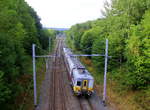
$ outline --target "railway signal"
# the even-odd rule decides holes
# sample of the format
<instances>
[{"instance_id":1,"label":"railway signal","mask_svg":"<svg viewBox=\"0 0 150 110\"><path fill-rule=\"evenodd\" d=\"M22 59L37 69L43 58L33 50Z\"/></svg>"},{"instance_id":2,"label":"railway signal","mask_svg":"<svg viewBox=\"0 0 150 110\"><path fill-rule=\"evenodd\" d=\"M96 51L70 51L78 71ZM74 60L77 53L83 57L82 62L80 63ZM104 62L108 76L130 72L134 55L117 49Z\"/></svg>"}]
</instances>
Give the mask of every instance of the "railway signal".
<instances>
[{"instance_id":1,"label":"railway signal","mask_svg":"<svg viewBox=\"0 0 150 110\"><path fill-rule=\"evenodd\" d=\"M108 39L106 39L106 45L105 50L105 54L93 54L89 55L87 54L83 54L69 55L72 56L76 56L74 57L79 56L101 56L105 57L105 61L104 72L104 80L103 93L103 102L105 105L106 99L106 91L107 77L107 66L108 58L111 58L111 56L108 56Z\"/></svg>"}]
</instances>

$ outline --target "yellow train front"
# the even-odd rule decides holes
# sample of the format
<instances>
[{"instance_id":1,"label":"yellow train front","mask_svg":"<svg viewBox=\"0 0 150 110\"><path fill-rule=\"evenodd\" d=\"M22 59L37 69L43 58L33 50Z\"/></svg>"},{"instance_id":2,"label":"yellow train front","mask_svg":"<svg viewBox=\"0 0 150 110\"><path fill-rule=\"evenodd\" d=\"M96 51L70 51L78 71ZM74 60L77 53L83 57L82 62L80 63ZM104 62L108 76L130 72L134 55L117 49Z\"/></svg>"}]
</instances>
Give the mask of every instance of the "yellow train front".
<instances>
[{"instance_id":1,"label":"yellow train front","mask_svg":"<svg viewBox=\"0 0 150 110\"><path fill-rule=\"evenodd\" d=\"M94 91L93 88L94 80L90 73L86 70L84 69L86 68L74 68L72 74L73 72L72 76L73 88L74 93L78 96L82 95L86 95L91 96Z\"/></svg>"}]
</instances>

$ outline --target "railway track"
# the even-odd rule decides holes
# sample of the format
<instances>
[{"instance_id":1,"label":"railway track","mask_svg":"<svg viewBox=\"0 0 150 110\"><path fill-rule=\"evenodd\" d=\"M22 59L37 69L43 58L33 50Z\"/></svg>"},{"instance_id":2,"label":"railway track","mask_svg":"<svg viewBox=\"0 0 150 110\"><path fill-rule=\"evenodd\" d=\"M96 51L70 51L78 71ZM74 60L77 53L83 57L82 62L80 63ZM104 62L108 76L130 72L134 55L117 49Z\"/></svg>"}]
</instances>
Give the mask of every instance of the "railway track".
<instances>
[{"instance_id":1,"label":"railway track","mask_svg":"<svg viewBox=\"0 0 150 110\"><path fill-rule=\"evenodd\" d=\"M79 98L79 99L81 110L94 110L88 100L88 99L83 98Z\"/></svg>"},{"instance_id":2,"label":"railway track","mask_svg":"<svg viewBox=\"0 0 150 110\"><path fill-rule=\"evenodd\" d=\"M55 52L56 57L54 58L53 63L51 78L51 84L50 89L51 87L50 92L51 92L50 96L51 95L50 100L51 104L50 102L50 110L67 110L67 108L65 102L66 99L64 98L66 98L65 93L64 84L63 80L60 79L62 79L63 71L61 54L62 48L62 40L58 39L57 42Z\"/></svg>"},{"instance_id":3,"label":"railway track","mask_svg":"<svg viewBox=\"0 0 150 110\"><path fill-rule=\"evenodd\" d=\"M78 101L79 104L78 107L76 109L78 109L78 110L96 110L96 109L93 109L92 105L91 105L90 101L87 99L82 97L81 98L78 98L78 97L74 96L74 94L70 88L71 91L70 92L72 92L73 97L75 97L74 101L76 99ZM69 76L68 75L69 75L69 73L63 74L66 75L65 77L68 78L66 80L68 80L69 81ZM64 60L62 60L64 62L62 64L65 65L65 61ZM67 70L66 66L65 67L66 68L65 71L69 72ZM62 47L64 47L64 43L63 43ZM72 109L68 109L68 110L72 110ZM68 82L68 85L69 85L69 82ZM71 88L71 86L68 87ZM64 89L67 90L67 89ZM67 92L64 92L67 93ZM63 59L63 58L62 58Z\"/></svg>"},{"instance_id":4,"label":"railway track","mask_svg":"<svg viewBox=\"0 0 150 110\"><path fill-rule=\"evenodd\" d=\"M52 70L50 74L50 86L49 90L50 94L49 99L49 109L47 110L105 110L103 109L99 109L95 108L93 103L87 99L83 97L78 98L78 97L75 96L70 85L70 83L68 75L69 75L64 61L63 59L62 50L64 45L63 40L64 39L58 39L56 45L54 52L54 54L57 56L52 59Z\"/></svg>"}]
</instances>

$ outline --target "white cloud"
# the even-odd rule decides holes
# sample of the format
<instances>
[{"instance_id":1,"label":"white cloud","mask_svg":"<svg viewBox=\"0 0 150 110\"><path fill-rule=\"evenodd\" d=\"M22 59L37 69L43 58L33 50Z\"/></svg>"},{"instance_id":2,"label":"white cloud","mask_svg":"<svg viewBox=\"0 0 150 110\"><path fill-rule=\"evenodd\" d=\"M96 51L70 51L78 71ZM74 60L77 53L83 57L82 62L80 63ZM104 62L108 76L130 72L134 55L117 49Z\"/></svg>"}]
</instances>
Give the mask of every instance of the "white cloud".
<instances>
[{"instance_id":1,"label":"white cloud","mask_svg":"<svg viewBox=\"0 0 150 110\"><path fill-rule=\"evenodd\" d=\"M100 10L103 9L104 1L106 0L24 0L27 1L30 6L32 6L40 17L41 18L41 22L44 26L49 27L63 27L67 28L74 24L84 22L88 20L91 20L96 19L101 17L101 13Z\"/></svg>"}]
</instances>

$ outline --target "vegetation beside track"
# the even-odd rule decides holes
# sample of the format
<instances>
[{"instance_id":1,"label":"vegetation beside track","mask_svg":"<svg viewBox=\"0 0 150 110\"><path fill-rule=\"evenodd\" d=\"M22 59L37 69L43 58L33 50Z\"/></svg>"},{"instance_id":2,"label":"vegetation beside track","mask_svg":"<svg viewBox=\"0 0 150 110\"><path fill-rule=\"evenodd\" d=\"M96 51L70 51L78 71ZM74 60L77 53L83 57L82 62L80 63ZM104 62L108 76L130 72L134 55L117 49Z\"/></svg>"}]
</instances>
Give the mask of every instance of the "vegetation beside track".
<instances>
[{"instance_id":1,"label":"vegetation beside track","mask_svg":"<svg viewBox=\"0 0 150 110\"><path fill-rule=\"evenodd\" d=\"M30 79L26 79L29 80L25 83L27 86L27 88L25 92L25 96L20 97L19 100L20 98L22 102L20 102L20 105L18 110L33 110L34 108L34 102L33 104L34 100L33 87L33 77L34 76L30 75L31 78ZM39 101L41 89L42 84L45 79L46 67L46 61L45 63L46 59L44 58L39 58L41 59L37 59L36 62L37 62L36 64L37 80L37 101L38 101L37 103L39 104ZM54 38L51 42L51 43L50 47L42 54L50 54L52 53L56 43L56 41ZM49 30L51 36L54 36L55 34L54 35L55 31L53 30ZM31 64L30 69L31 75L32 73L32 61Z\"/></svg>"},{"instance_id":2,"label":"vegetation beside track","mask_svg":"<svg viewBox=\"0 0 150 110\"><path fill-rule=\"evenodd\" d=\"M94 21L90 21L72 26L70 30L66 32L67 36L67 44L74 50L81 53L88 54L105 54L105 39L107 38L109 41L109 55L113 57L108 61L108 85L107 87L109 100L112 105L115 104L118 109L125 110L149 110L150 104L150 66L149 68L150 62L150 38L150 20L149 22L150 14L150 0L128 0L124 1L120 0L112 0L112 4L110 6L107 2L105 6L104 17ZM88 57L84 62L93 74L95 78L97 83L102 81L103 77L104 65L104 57ZM99 75L102 78L98 79ZM102 84L101 82L101 87L98 88L102 88Z\"/></svg>"},{"instance_id":3,"label":"vegetation beside track","mask_svg":"<svg viewBox=\"0 0 150 110\"><path fill-rule=\"evenodd\" d=\"M21 100L18 102L17 103L19 106L17 110L32 110L34 109L34 105L33 101L34 103L33 96L33 76L31 75L29 75L30 78L25 78L24 76L22 77L23 79L21 79L21 83L24 78L25 81L26 79L26 82L24 83L26 86L25 92L24 90L21 94L22 94L24 95L19 95L17 99L17 100ZM36 69L37 73L37 88L38 100L39 98L40 93L40 89L43 79L44 81L45 75L45 61L44 59L40 59L36 61L37 63L36 62L37 71ZM32 61L31 63L31 73L32 75Z\"/></svg>"},{"instance_id":4,"label":"vegetation beside track","mask_svg":"<svg viewBox=\"0 0 150 110\"><path fill-rule=\"evenodd\" d=\"M23 97L27 95L31 96L30 95L28 89L33 89L32 84L32 44L35 43L37 47L42 48L35 51L39 55L43 54L43 50L48 50L49 38L50 36L51 40L51 45L54 40L57 32L52 30L43 29L39 18L34 10L23 0L1 0L0 3L0 56L0 108L4 110L15 110L19 109L24 99ZM22 106L21 109L22 110Z\"/></svg>"}]
</instances>

